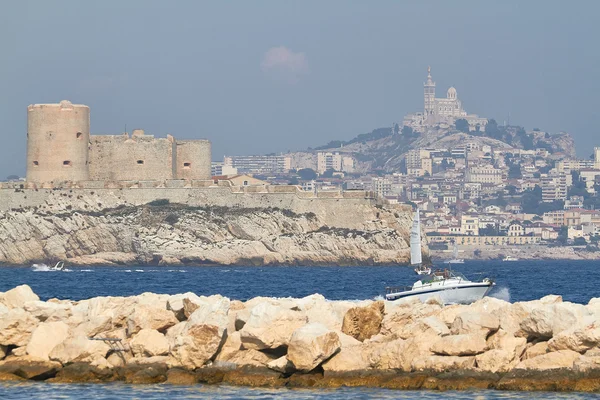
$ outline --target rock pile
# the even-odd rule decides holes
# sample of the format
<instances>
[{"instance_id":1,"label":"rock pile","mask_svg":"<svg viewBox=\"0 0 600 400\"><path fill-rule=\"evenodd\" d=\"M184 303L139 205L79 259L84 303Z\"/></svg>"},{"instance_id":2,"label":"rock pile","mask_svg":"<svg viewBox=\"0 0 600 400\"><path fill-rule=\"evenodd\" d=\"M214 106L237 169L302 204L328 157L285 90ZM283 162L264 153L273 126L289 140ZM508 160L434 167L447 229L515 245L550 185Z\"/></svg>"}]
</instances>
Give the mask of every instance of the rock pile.
<instances>
[{"instance_id":1,"label":"rock pile","mask_svg":"<svg viewBox=\"0 0 600 400\"><path fill-rule=\"evenodd\" d=\"M513 304L493 298L485 298L473 304L444 306L434 299L427 302L347 301L329 301L317 294L300 299L259 297L243 302L216 295L206 297L189 293L174 295L146 293L131 297L99 297L77 302L53 299L42 302L28 286L23 285L0 294L0 380L30 379L57 382L88 382L122 380L133 383L220 383L266 386L302 386L333 387L343 385L359 385L395 388L461 389L468 388L493 388L527 390L600 390L600 298L593 299L586 305L563 302L560 296L547 296L538 300Z\"/></svg>"}]
</instances>

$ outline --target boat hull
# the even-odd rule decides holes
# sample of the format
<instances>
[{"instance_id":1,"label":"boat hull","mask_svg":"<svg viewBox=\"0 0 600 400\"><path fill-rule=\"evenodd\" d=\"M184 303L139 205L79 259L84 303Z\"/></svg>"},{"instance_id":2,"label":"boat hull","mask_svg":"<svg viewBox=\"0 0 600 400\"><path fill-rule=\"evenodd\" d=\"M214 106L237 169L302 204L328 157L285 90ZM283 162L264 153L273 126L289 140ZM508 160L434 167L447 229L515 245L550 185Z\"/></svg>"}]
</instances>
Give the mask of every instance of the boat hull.
<instances>
[{"instance_id":1,"label":"boat hull","mask_svg":"<svg viewBox=\"0 0 600 400\"><path fill-rule=\"evenodd\" d=\"M422 303L433 297L439 297L444 304L469 304L481 299L488 294L493 286L493 282L471 282L462 284L439 286L426 287L408 291L386 294L386 300L398 300L413 299L418 298Z\"/></svg>"}]
</instances>

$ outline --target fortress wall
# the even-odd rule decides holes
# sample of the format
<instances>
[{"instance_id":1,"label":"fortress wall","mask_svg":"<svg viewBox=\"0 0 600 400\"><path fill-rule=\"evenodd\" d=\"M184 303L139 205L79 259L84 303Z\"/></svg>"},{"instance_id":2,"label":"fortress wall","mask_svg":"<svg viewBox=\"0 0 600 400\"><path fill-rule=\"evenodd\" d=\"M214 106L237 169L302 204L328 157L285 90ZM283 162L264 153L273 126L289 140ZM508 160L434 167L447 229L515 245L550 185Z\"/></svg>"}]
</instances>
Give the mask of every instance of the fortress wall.
<instances>
[{"instance_id":1,"label":"fortress wall","mask_svg":"<svg viewBox=\"0 0 600 400\"><path fill-rule=\"evenodd\" d=\"M176 145L175 176L179 179L196 180L211 179L211 143L207 140L176 140Z\"/></svg>"},{"instance_id":2,"label":"fortress wall","mask_svg":"<svg viewBox=\"0 0 600 400\"><path fill-rule=\"evenodd\" d=\"M88 180L88 145L90 125L90 111L88 106L73 104L68 101L63 101L59 104L35 104L28 107L27 159L26 178L28 182L38 183Z\"/></svg>"},{"instance_id":3,"label":"fortress wall","mask_svg":"<svg viewBox=\"0 0 600 400\"><path fill-rule=\"evenodd\" d=\"M166 138L154 138L154 136L137 135L130 138L126 135L92 135L90 141L90 180L118 181L131 180L164 180L173 178L173 147L174 139L170 136Z\"/></svg>"}]
</instances>

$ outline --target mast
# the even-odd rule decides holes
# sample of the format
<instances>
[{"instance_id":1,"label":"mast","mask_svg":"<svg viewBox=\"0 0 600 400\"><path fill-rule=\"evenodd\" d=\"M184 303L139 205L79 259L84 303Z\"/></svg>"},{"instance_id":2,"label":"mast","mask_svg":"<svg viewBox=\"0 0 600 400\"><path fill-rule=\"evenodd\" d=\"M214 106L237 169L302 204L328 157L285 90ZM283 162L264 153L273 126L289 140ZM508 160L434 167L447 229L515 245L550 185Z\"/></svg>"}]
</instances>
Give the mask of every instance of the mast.
<instances>
[{"instance_id":1,"label":"mast","mask_svg":"<svg viewBox=\"0 0 600 400\"><path fill-rule=\"evenodd\" d=\"M422 265L421 242L421 232L419 214L418 208L413 219L413 223L410 235L410 243L411 261L411 265Z\"/></svg>"}]
</instances>

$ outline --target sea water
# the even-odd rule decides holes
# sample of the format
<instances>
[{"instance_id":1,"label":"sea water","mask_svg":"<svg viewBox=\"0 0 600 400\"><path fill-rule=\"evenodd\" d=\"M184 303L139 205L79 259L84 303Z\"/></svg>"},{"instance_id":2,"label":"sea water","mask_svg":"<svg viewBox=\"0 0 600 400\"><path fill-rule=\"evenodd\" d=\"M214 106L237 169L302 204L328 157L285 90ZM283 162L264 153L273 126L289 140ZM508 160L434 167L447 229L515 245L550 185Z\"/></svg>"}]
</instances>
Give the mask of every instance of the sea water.
<instances>
[{"instance_id":1,"label":"sea water","mask_svg":"<svg viewBox=\"0 0 600 400\"><path fill-rule=\"evenodd\" d=\"M16 267L0 267L0 293L21 284L28 284L44 300L54 298L78 300L98 296L128 296L148 292L173 294L191 291L199 295L221 294L232 299L246 300L256 296L279 297L303 297L317 292L332 300L357 300L382 298L385 286L410 285L419 277L407 267L161 267L154 266L104 267L70 267L65 271ZM327 390L287 389L262 389L214 385L176 386L164 385L129 385L121 383L101 384L53 384L41 382L0 383L0 399L133 399L164 399L168 398L199 399L223 398L280 399L448 399L585 399L599 398L598 394L483 391L440 392L430 391L400 391L371 388L344 388ZM565 301L586 303L593 297L600 297L600 261L534 261L512 262L490 261L466 261L464 265L452 266L472 280L492 277L497 284L490 295L512 302L532 300L551 294L561 295Z\"/></svg>"}]
</instances>

